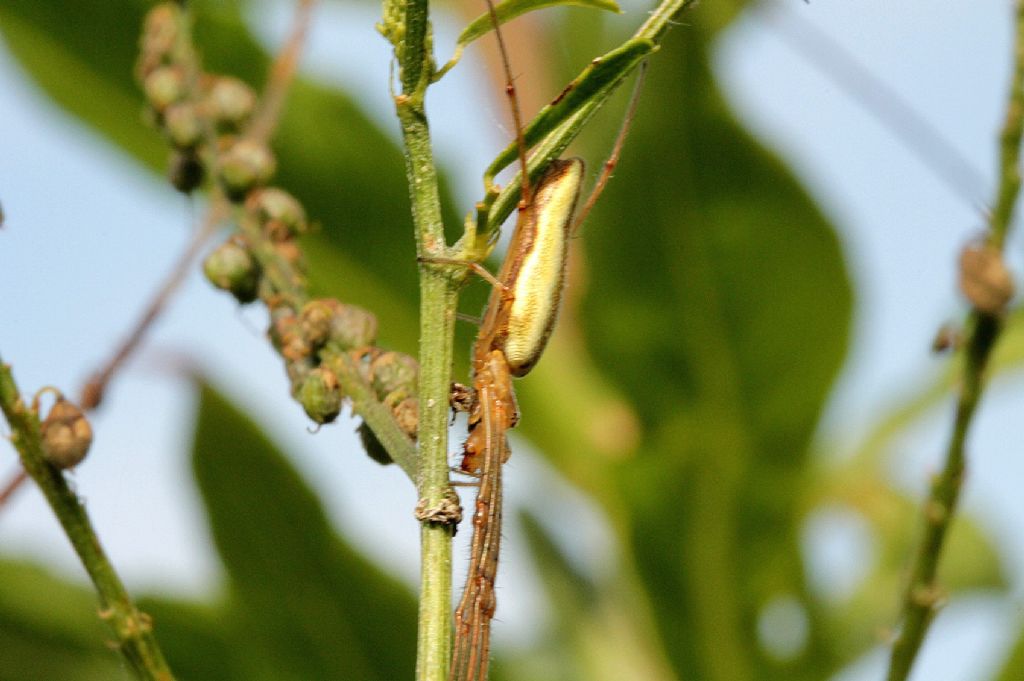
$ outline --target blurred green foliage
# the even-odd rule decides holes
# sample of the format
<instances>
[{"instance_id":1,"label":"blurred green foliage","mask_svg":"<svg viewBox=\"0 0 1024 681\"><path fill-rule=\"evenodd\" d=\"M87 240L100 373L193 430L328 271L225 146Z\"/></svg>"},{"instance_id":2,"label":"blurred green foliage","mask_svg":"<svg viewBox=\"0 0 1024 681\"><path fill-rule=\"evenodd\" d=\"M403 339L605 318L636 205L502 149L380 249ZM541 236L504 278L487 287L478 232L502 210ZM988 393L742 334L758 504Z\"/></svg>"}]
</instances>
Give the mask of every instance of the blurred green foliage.
<instances>
[{"instance_id":1,"label":"blurred green foliage","mask_svg":"<svg viewBox=\"0 0 1024 681\"><path fill-rule=\"evenodd\" d=\"M783 164L736 123L709 69L709 47L739 9L738 3L707 3L691 11L652 60L642 109L615 180L585 228L575 283L545 361L519 386L525 438L602 509L617 541L620 564L598 581L573 564L540 520L525 518L526 535L555 617L538 634L536 648L499 658L494 676L509 679L677 679L718 681L825 679L877 643L877 631L894 622L904 563L914 541L915 506L885 481L881 452L894 435L924 412L949 381L908 402L853 458L836 466L820 466L811 440L829 390L843 362L850 331L852 293L836 234ZM144 600L168 656L183 680L399 679L412 677L415 639L414 597L335 534L310 489L253 423L208 387L203 387L192 455L196 479L228 579L226 594L213 604ZM319 290L376 312L384 345L410 352L416 348L416 279L401 150L359 107L358 94L299 81L276 139L280 181L324 228L305 242ZM161 170L166 153L157 135L140 121L141 98L131 76L138 30L146 4L127 0L81 1L6 0L0 7L0 29L11 52L54 101L152 170ZM90 595L28 566L0 562L0 681L117 679L125 676L103 640ZM874 533L879 556L854 594L835 603L809 588L799 541L807 516L826 505L859 513ZM196 2L199 46L207 67L259 84L268 60L233 2ZM960 519L944 567L945 583L955 590L1004 585L995 549L975 524ZM551 62L554 82L565 82L592 56L613 47L598 17L569 11L551 34L566 45ZM782 597L798 604L809 622L806 642L785 660L769 652L757 636L763 608ZM618 121L606 115L578 151L598 165ZM1010 333L1002 363L1020 363L1024 341ZM450 225L463 212L445 199ZM468 349L468 331L456 342Z\"/></svg>"}]
</instances>

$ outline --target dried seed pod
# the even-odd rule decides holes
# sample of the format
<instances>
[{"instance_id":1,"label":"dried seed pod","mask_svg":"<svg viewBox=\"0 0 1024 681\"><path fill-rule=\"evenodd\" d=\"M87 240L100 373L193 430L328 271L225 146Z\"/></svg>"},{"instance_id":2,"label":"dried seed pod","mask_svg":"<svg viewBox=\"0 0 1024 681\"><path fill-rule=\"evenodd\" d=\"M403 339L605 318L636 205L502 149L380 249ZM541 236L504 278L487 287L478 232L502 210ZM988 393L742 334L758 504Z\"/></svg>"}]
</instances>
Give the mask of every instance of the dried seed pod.
<instances>
[{"instance_id":1,"label":"dried seed pod","mask_svg":"<svg viewBox=\"0 0 1024 681\"><path fill-rule=\"evenodd\" d=\"M396 352L384 352L372 361L371 365L372 387L381 399L397 391L402 390L407 394L415 394L418 376L418 364L416 360L408 355Z\"/></svg>"},{"instance_id":2,"label":"dried seed pod","mask_svg":"<svg viewBox=\"0 0 1024 681\"><path fill-rule=\"evenodd\" d=\"M65 469L74 467L84 459L92 443L92 431L89 423L81 409L62 397L56 401L46 418L41 424L40 430L44 452L48 461L59 468Z\"/></svg>"},{"instance_id":3,"label":"dried seed pod","mask_svg":"<svg viewBox=\"0 0 1024 681\"><path fill-rule=\"evenodd\" d=\"M973 244L965 247L960 254L960 287L965 296L977 310L989 314L999 314L1014 295L1014 285L1012 277L1005 264L1000 250L988 244Z\"/></svg>"},{"instance_id":4,"label":"dried seed pod","mask_svg":"<svg viewBox=\"0 0 1024 681\"><path fill-rule=\"evenodd\" d=\"M184 69L175 65L157 67L146 76L143 82L143 88L148 102L154 110L161 113L172 104L181 101L187 96L188 86Z\"/></svg>"},{"instance_id":5,"label":"dried seed pod","mask_svg":"<svg viewBox=\"0 0 1024 681\"><path fill-rule=\"evenodd\" d=\"M303 334L299 318L293 309L285 306L272 308L271 315L271 324L267 334L275 348L289 361L296 362L307 359L312 353L312 348Z\"/></svg>"},{"instance_id":6,"label":"dried seed pod","mask_svg":"<svg viewBox=\"0 0 1024 681\"><path fill-rule=\"evenodd\" d=\"M330 339L345 348L357 348L371 345L376 341L377 331L377 321L375 316L367 310L354 305L341 304L336 310L332 319Z\"/></svg>"},{"instance_id":7,"label":"dried seed pod","mask_svg":"<svg viewBox=\"0 0 1024 681\"><path fill-rule=\"evenodd\" d=\"M257 99L256 94L250 86L237 78L225 76L215 78L205 98L206 111L213 123L221 129L237 131L246 123L251 116L255 107Z\"/></svg>"},{"instance_id":8,"label":"dried seed pod","mask_svg":"<svg viewBox=\"0 0 1024 681\"><path fill-rule=\"evenodd\" d=\"M286 361L285 364L286 371L289 379L292 398L299 399L301 389L306 379L309 375L318 365L312 357L307 357L297 361Z\"/></svg>"},{"instance_id":9,"label":"dried seed pod","mask_svg":"<svg viewBox=\"0 0 1024 681\"><path fill-rule=\"evenodd\" d=\"M407 397L392 408L392 413L397 423L403 432L412 439L416 440L418 432L418 399L414 397Z\"/></svg>"},{"instance_id":10,"label":"dried seed pod","mask_svg":"<svg viewBox=\"0 0 1024 681\"><path fill-rule=\"evenodd\" d=\"M289 239L306 231L307 226L305 213L301 204L296 198L282 189L274 187L267 187L251 193L246 203L246 208L255 215L270 238L275 241L281 241Z\"/></svg>"},{"instance_id":11,"label":"dried seed pod","mask_svg":"<svg viewBox=\"0 0 1024 681\"><path fill-rule=\"evenodd\" d=\"M159 4L150 9L144 20L143 29L140 39L140 54L137 66L137 72L141 80L163 63L170 58L178 38L179 26L182 19L181 14L181 9L178 4L169 2Z\"/></svg>"},{"instance_id":12,"label":"dried seed pod","mask_svg":"<svg viewBox=\"0 0 1024 681\"><path fill-rule=\"evenodd\" d=\"M174 146L180 149L192 149L201 141L203 129L201 120L195 106L187 102L181 102L169 106L164 113L164 128L168 138Z\"/></svg>"},{"instance_id":13,"label":"dried seed pod","mask_svg":"<svg viewBox=\"0 0 1024 681\"><path fill-rule=\"evenodd\" d=\"M271 321L268 331L268 336L271 341L274 348L280 352L283 346L285 338L294 333L299 323L298 317L292 308L285 306L271 308Z\"/></svg>"},{"instance_id":14,"label":"dried seed pod","mask_svg":"<svg viewBox=\"0 0 1024 681\"><path fill-rule=\"evenodd\" d=\"M205 169L201 161L193 150L179 150L172 154L168 170L168 179L175 188L185 194L189 194L201 185L205 177Z\"/></svg>"},{"instance_id":15,"label":"dried seed pod","mask_svg":"<svg viewBox=\"0 0 1024 681\"><path fill-rule=\"evenodd\" d=\"M221 154L218 166L218 178L228 197L235 202L242 200L249 191L267 182L274 174L276 167L276 161L273 154L265 144L243 139L239 141Z\"/></svg>"},{"instance_id":16,"label":"dried seed pod","mask_svg":"<svg viewBox=\"0 0 1024 681\"><path fill-rule=\"evenodd\" d=\"M363 346L350 351L349 355L356 364L356 368L361 379L368 383L372 380L372 372L371 367L373 360L384 352L378 348L373 346Z\"/></svg>"},{"instance_id":17,"label":"dried seed pod","mask_svg":"<svg viewBox=\"0 0 1024 681\"><path fill-rule=\"evenodd\" d=\"M390 465L394 462L390 455L367 424L364 422L358 427L357 432L368 456L381 465Z\"/></svg>"},{"instance_id":18,"label":"dried seed pod","mask_svg":"<svg viewBox=\"0 0 1024 681\"><path fill-rule=\"evenodd\" d=\"M952 324L943 324L936 333L932 341L931 348L932 352L938 354L950 350L954 350L959 348L962 341L962 337L960 329L956 326Z\"/></svg>"},{"instance_id":19,"label":"dried seed pod","mask_svg":"<svg viewBox=\"0 0 1024 681\"><path fill-rule=\"evenodd\" d=\"M311 346L318 348L324 345L330 337L332 319L340 303L333 299L310 300L302 309L299 314L302 333Z\"/></svg>"},{"instance_id":20,"label":"dried seed pod","mask_svg":"<svg viewBox=\"0 0 1024 681\"><path fill-rule=\"evenodd\" d=\"M299 400L308 416L315 422L319 424L333 422L341 412L342 398L337 378L327 367L320 366L310 372L302 383L299 394Z\"/></svg>"},{"instance_id":21,"label":"dried seed pod","mask_svg":"<svg viewBox=\"0 0 1024 681\"><path fill-rule=\"evenodd\" d=\"M302 250L298 244L293 241L280 241L273 244L274 248L278 255L294 269L300 271L304 269L304 259Z\"/></svg>"},{"instance_id":22,"label":"dried seed pod","mask_svg":"<svg viewBox=\"0 0 1024 681\"><path fill-rule=\"evenodd\" d=\"M218 288L228 291L241 303L248 303L255 300L260 278L260 270L258 264L252 256L245 244L238 239L231 239L214 250L205 260L203 266L204 273L209 281Z\"/></svg>"}]
</instances>

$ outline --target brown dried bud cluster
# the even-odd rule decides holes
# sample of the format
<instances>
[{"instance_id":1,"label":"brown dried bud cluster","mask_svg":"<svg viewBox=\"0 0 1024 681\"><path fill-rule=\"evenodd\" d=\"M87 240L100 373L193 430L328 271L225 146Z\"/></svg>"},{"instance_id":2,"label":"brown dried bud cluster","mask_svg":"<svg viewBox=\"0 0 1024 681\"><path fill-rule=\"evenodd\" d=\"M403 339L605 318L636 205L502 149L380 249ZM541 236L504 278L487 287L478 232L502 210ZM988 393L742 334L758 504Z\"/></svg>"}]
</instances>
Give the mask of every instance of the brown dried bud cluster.
<instances>
[{"instance_id":1,"label":"brown dried bud cluster","mask_svg":"<svg viewBox=\"0 0 1024 681\"><path fill-rule=\"evenodd\" d=\"M1014 295L1014 283L1000 250L988 244L973 244L965 247L961 253L959 262L960 270L959 284L964 295L978 311L988 314L1000 314Z\"/></svg>"},{"instance_id":2,"label":"brown dried bud cluster","mask_svg":"<svg viewBox=\"0 0 1024 681\"><path fill-rule=\"evenodd\" d=\"M42 423L40 429L43 449L48 461L59 468L65 469L74 467L84 459L92 443L92 429L82 410L61 396L55 403Z\"/></svg>"},{"instance_id":3,"label":"brown dried bud cluster","mask_svg":"<svg viewBox=\"0 0 1024 681\"><path fill-rule=\"evenodd\" d=\"M156 5L146 15L140 40L140 53L136 68L137 77L142 80L158 67L169 62L172 57L180 33L180 24L183 19L181 7L176 3L167 2Z\"/></svg>"}]
</instances>

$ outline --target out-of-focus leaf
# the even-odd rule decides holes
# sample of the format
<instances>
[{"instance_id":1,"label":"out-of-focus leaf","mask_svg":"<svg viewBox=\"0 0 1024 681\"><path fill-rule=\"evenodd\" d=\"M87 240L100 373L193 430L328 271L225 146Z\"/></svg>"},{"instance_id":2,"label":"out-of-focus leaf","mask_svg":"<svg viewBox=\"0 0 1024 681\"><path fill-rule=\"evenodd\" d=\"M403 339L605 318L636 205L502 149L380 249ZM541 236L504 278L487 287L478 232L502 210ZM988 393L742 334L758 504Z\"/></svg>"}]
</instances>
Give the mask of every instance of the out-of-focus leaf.
<instances>
[{"instance_id":1,"label":"out-of-focus leaf","mask_svg":"<svg viewBox=\"0 0 1024 681\"><path fill-rule=\"evenodd\" d=\"M614 0L506 0L495 5L494 9L498 19L498 24L503 24L515 18L531 11L558 6L577 6L610 11L616 13L621 13L621 9ZM485 12L472 21L461 33L457 41L458 46L464 47L493 30L494 26L490 13Z\"/></svg>"},{"instance_id":2,"label":"out-of-focus leaf","mask_svg":"<svg viewBox=\"0 0 1024 681\"><path fill-rule=\"evenodd\" d=\"M412 677L414 664L416 607L407 589L367 561L335 535L314 495L258 428L211 389L203 388L193 454L193 465L212 528L213 536L230 578L232 595L241 614L240 633L264 651L267 665L285 679L400 679Z\"/></svg>"},{"instance_id":3,"label":"out-of-focus leaf","mask_svg":"<svg viewBox=\"0 0 1024 681\"><path fill-rule=\"evenodd\" d=\"M321 225L320 233L308 241L310 250L334 249L333 263L348 263L345 272L374 272L373 278L341 281L335 273L317 268L322 259L314 258L313 283L322 292L365 307L378 314L383 341L406 352L417 347L409 319L415 318L417 277L408 196L401 153L396 145L341 92L299 79L292 91L274 144L279 170L276 181L302 200L310 217ZM142 17L149 3L132 0L83 0L74 7L74 21L69 21L67 4L51 0L11 0L0 5L0 28L9 48L31 77L60 105L150 167L162 172L168 155L158 132L142 124L143 98L132 75ZM207 69L237 76L259 88L264 79L269 59L249 33L233 2L194 2L196 41ZM443 203L448 218L456 215L446 192ZM447 224L460 225L460 219L449 219Z\"/></svg>"},{"instance_id":4,"label":"out-of-focus leaf","mask_svg":"<svg viewBox=\"0 0 1024 681\"><path fill-rule=\"evenodd\" d=\"M140 607L152 618L162 650L177 678L192 681L248 681L259 677L248 674L247 665L255 655L258 659L260 651L256 643L248 640L236 625L237 618L231 610L225 607L215 608L207 605L193 604L161 598L139 598Z\"/></svg>"},{"instance_id":5,"label":"out-of-focus leaf","mask_svg":"<svg viewBox=\"0 0 1024 681\"><path fill-rule=\"evenodd\" d=\"M111 681L131 678L117 653L106 644L112 637L97 615L98 604L95 595L85 588L72 585L53 576L35 566L3 561L0 565L0 681Z\"/></svg>"},{"instance_id":6,"label":"out-of-focus leaf","mask_svg":"<svg viewBox=\"0 0 1024 681\"><path fill-rule=\"evenodd\" d=\"M646 89L652 104L642 106L617 176L584 231L590 279L578 319L597 366L631 406L638 421L640 443L631 459L617 463L570 446L545 451L573 480L584 481L607 508L632 556L668 655L679 679L824 679L841 664L805 584L798 548L799 498L811 435L846 349L852 298L839 246L831 228L783 166L736 125L711 80L702 34L677 28L652 59ZM755 633L762 608L778 596L794 596L807 608L811 630L805 648L793 659L781 662L764 652ZM547 434L533 429L532 413L548 410L558 415L561 402L581 398L556 390L543 395L533 389L533 376L522 383L523 428L544 448ZM548 355L537 371L558 360Z\"/></svg>"},{"instance_id":7,"label":"out-of-focus leaf","mask_svg":"<svg viewBox=\"0 0 1024 681\"><path fill-rule=\"evenodd\" d=\"M829 501L857 513L866 521L873 535L877 551L874 564L849 598L827 608L829 638L844 656L855 656L879 641L879 633L897 624L903 590L906 585L908 563L916 550L922 527L920 504L903 495L884 483L881 471L871 475L857 475L844 469L842 493ZM939 579L943 589L953 595L968 589L986 588L1006 589L1007 582L1002 570L998 551L991 539L969 516L961 514L953 525L939 570Z\"/></svg>"},{"instance_id":8,"label":"out-of-focus leaf","mask_svg":"<svg viewBox=\"0 0 1024 681\"><path fill-rule=\"evenodd\" d=\"M83 120L150 167L163 167L167 155L166 146L156 132L143 123L142 98L133 80L132 72L144 3L125 1L80 3L72 10L65 3L28 0L9 0L0 5L0 29L7 46L40 87L62 108Z\"/></svg>"},{"instance_id":9,"label":"out-of-focus leaf","mask_svg":"<svg viewBox=\"0 0 1024 681\"><path fill-rule=\"evenodd\" d=\"M853 461L873 462L877 465L894 439L953 394L953 390L962 376L962 351L930 381L923 384L902 400L885 411L884 415L870 431L852 457ZM1024 308L1019 308L1008 316L1000 338L993 351L988 370L991 378L1019 370L1024 363Z\"/></svg>"},{"instance_id":10,"label":"out-of-focus leaf","mask_svg":"<svg viewBox=\"0 0 1024 681\"><path fill-rule=\"evenodd\" d=\"M505 0L494 6L494 13L499 25L503 24L531 11L558 6L577 6L605 10L621 14L621 10L615 0ZM457 40L454 55L440 71L439 76L453 67L460 59L466 47L474 41L494 30L494 19L490 12L484 12L468 24L460 34Z\"/></svg>"},{"instance_id":11,"label":"out-of-focus leaf","mask_svg":"<svg viewBox=\"0 0 1024 681\"><path fill-rule=\"evenodd\" d=\"M1022 633L1017 640L1009 652L1008 657L997 677L995 677L995 681L1019 681L1024 675L1024 633Z\"/></svg>"},{"instance_id":12,"label":"out-of-focus leaf","mask_svg":"<svg viewBox=\"0 0 1024 681\"><path fill-rule=\"evenodd\" d=\"M617 579L608 583L595 583L581 573L564 554L539 521L527 513L520 517L539 576L553 613L550 632L544 632L539 649L504 665L510 677L526 681L583 679L605 681L634 678L649 681L671 681L674 677L663 657L657 639L631 609L625 582Z\"/></svg>"}]
</instances>

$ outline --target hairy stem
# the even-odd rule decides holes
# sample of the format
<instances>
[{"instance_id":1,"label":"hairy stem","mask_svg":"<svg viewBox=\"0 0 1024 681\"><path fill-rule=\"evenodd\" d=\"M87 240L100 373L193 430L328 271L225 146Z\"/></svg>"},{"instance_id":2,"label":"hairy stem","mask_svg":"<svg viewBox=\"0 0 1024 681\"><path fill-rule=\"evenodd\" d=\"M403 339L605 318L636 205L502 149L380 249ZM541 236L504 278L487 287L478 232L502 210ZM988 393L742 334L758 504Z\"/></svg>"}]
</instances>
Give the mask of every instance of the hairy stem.
<instances>
[{"instance_id":1,"label":"hairy stem","mask_svg":"<svg viewBox=\"0 0 1024 681\"><path fill-rule=\"evenodd\" d=\"M122 582L103 550L84 508L73 491L69 488L62 472L47 462L43 450L38 416L22 400L9 366L0 362L0 406L12 430L11 440L18 452L25 472L35 481L56 516L95 587L100 600L100 617L109 624L118 642L118 648L136 677L145 681L170 681L174 678L155 639L150 618L136 608Z\"/></svg>"},{"instance_id":2,"label":"hairy stem","mask_svg":"<svg viewBox=\"0 0 1024 681\"><path fill-rule=\"evenodd\" d=\"M954 430L948 446L943 470L934 478L924 509L925 521L924 535L910 572L910 581L904 596L901 632L892 650L888 677L888 681L904 681L909 675L935 613L940 596L936 575L939 561L945 540L954 518L965 467L965 442L984 387L984 373L992 349L1003 326L999 316L974 310L969 318L969 335L966 343L962 382L955 415ZM1022 132L1024 128L1024 0L1017 0L1013 71L1005 118L1000 138L999 183L989 224L988 240L990 245L1001 250L1010 226L1021 183L1019 167Z\"/></svg>"},{"instance_id":3,"label":"hairy stem","mask_svg":"<svg viewBox=\"0 0 1024 681\"><path fill-rule=\"evenodd\" d=\"M402 40L394 41L402 90L394 99L406 151L406 168L418 254L422 262L420 269L420 383L418 513L421 520L421 584L419 607L416 679L420 681L445 681L448 675L451 643L451 541L454 526L438 512L452 502L447 460L448 400L452 364L455 312L460 274L454 274L451 266L438 266L429 260L453 257L445 242L436 172L424 104L426 90L434 69L429 43L429 17L427 0L405 0L390 17L401 21L400 27L388 27L391 36L401 34Z\"/></svg>"}]
</instances>

